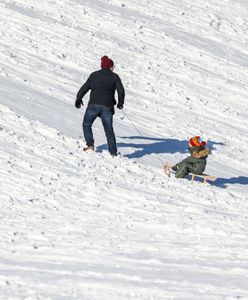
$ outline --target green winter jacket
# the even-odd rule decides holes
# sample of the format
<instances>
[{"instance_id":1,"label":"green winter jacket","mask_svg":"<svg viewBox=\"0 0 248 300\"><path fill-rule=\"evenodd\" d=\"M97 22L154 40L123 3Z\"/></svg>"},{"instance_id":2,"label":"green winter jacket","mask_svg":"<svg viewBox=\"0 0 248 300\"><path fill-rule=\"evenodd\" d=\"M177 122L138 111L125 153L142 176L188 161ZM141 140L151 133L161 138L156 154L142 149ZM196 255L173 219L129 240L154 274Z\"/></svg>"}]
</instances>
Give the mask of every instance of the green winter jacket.
<instances>
[{"instance_id":1,"label":"green winter jacket","mask_svg":"<svg viewBox=\"0 0 248 300\"><path fill-rule=\"evenodd\" d=\"M198 147L189 147L188 149L191 154L192 155L187 158L184 160L192 164L193 164L194 173L197 174L202 174L206 168L207 158L210 153L210 151L209 149L204 147L205 146L202 146Z\"/></svg>"},{"instance_id":2,"label":"green winter jacket","mask_svg":"<svg viewBox=\"0 0 248 300\"><path fill-rule=\"evenodd\" d=\"M210 154L210 150L209 149L204 147L205 146L202 146L198 147L189 147L188 149L191 154L192 155L188 157L183 160L179 163L177 164L175 169L177 169L182 165L190 163L191 165L190 171L195 174L202 174L204 171L206 166L207 160L208 155Z\"/></svg>"}]
</instances>

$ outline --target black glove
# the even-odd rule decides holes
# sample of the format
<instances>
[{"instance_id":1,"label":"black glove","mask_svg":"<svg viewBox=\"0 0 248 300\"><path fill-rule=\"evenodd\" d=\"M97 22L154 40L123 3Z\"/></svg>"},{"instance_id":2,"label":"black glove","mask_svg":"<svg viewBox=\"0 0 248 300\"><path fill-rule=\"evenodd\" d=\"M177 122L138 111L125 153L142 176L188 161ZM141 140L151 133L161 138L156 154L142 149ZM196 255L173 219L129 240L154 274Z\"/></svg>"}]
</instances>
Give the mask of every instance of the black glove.
<instances>
[{"instance_id":1,"label":"black glove","mask_svg":"<svg viewBox=\"0 0 248 300\"><path fill-rule=\"evenodd\" d=\"M79 109L81 108L81 105L83 105L82 99L77 99L75 102L75 107Z\"/></svg>"},{"instance_id":2,"label":"black glove","mask_svg":"<svg viewBox=\"0 0 248 300\"><path fill-rule=\"evenodd\" d=\"M123 105L117 104L117 108L119 109L123 109Z\"/></svg>"},{"instance_id":3,"label":"black glove","mask_svg":"<svg viewBox=\"0 0 248 300\"><path fill-rule=\"evenodd\" d=\"M172 169L173 171L177 171L178 167L177 164L173 166Z\"/></svg>"}]
</instances>

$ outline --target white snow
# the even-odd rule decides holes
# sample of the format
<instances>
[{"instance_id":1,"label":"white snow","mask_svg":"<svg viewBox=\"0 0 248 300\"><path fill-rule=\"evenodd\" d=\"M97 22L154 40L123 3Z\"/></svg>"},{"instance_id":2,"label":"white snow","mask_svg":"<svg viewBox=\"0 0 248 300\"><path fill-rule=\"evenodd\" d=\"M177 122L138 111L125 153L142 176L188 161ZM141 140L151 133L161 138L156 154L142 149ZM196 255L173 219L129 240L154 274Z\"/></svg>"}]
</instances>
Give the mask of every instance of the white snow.
<instances>
[{"instance_id":1,"label":"white snow","mask_svg":"<svg viewBox=\"0 0 248 300\"><path fill-rule=\"evenodd\" d=\"M148 1L114 0L42 0L0 0L0 266L0 299L15 299L152 300L206 300L223 300L248 299L248 187L248 100L248 39L248 3L243 0ZM98 147L96 153L82 153L83 143L81 124L88 97L84 99L85 106L80 111L74 108L75 95L90 73L99 69L100 57L106 54L111 57L126 89L126 101L123 111L116 110L114 125L121 157L112 158L108 153L104 133L99 119L94 125L94 135ZM212 153L208 160L206 172L219 178L215 183L204 185L198 181L181 180L164 176L162 161L177 162L187 156L187 139L199 133L207 140Z\"/></svg>"}]
</instances>

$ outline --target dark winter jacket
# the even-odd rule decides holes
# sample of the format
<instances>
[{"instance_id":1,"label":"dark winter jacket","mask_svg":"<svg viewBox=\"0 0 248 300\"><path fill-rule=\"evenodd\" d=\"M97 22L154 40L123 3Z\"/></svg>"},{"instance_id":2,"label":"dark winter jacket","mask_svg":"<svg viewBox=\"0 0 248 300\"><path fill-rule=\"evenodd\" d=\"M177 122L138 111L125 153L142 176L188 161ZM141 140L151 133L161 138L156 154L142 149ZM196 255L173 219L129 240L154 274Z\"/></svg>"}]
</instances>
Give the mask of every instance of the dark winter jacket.
<instances>
[{"instance_id":1,"label":"dark winter jacket","mask_svg":"<svg viewBox=\"0 0 248 300\"><path fill-rule=\"evenodd\" d=\"M174 166L173 169L174 170L176 171L183 166L186 165L190 164L191 167L189 168L191 173L198 174L202 174L206 168L207 158L210 153L210 151L209 149L204 147L205 146L201 146L199 147L189 147L188 149L191 154L192 155L188 157L183 160L179 163Z\"/></svg>"},{"instance_id":2,"label":"dark winter jacket","mask_svg":"<svg viewBox=\"0 0 248 300\"><path fill-rule=\"evenodd\" d=\"M203 173L206 167L207 159L208 155L210 154L210 150L209 149L204 147L205 146L201 146L199 147L189 147L188 149L191 154L192 155L188 157L183 161L186 161L194 165L194 172L195 174L199 174Z\"/></svg>"},{"instance_id":3,"label":"dark winter jacket","mask_svg":"<svg viewBox=\"0 0 248 300\"><path fill-rule=\"evenodd\" d=\"M87 92L91 89L90 98L88 105L95 104L101 105L113 108L116 103L115 96L115 90L117 90L118 96L118 106L123 107L125 94L124 88L120 79L118 75L110 70L105 68L98 71L94 72L90 75L88 79L80 89L77 95L76 103L82 103L82 99Z\"/></svg>"}]
</instances>

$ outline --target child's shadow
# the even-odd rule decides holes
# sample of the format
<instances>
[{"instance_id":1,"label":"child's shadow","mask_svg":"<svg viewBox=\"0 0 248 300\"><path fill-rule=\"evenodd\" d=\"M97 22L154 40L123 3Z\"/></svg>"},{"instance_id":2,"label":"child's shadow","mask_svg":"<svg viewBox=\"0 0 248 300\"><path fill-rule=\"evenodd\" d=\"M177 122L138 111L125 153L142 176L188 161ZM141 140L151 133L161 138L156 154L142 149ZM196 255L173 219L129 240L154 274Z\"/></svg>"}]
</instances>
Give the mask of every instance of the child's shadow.
<instances>
[{"instance_id":1,"label":"child's shadow","mask_svg":"<svg viewBox=\"0 0 248 300\"><path fill-rule=\"evenodd\" d=\"M233 184L248 185L248 177L244 176L238 176L240 177L223 178L217 178L215 182L213 182L213 185L217 186L221 188L227 188L229 184Z\"/></svg>"}]
</instances>

